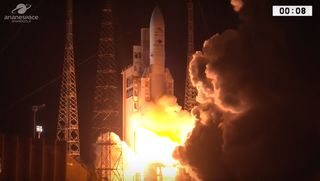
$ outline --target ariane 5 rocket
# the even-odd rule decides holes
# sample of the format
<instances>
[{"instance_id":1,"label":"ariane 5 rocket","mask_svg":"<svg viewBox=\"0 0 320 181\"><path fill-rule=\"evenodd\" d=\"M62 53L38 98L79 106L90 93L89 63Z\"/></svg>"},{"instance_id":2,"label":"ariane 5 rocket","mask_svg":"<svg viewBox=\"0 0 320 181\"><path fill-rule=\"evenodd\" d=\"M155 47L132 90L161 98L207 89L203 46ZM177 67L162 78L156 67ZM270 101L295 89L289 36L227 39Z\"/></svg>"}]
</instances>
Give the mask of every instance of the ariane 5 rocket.
<instances>
[{"instance_id":1,"label":"ariane 5 rocket","mask_svg":"<svg viewBox=\"0 0 320 181\"><path fill-rule=\"evenodd\" d=\"M133 45L133 64L122 72L123 78L123 138L131 148L135 148L136 140L135 124L132 120L132 115L139 110L143 110L149 106L151 102L156 103L159 99L161 97L165 95L174 96L174 81L169 69L165 67L165 27L164 19L160 10L157 6L153 11L150 22L150 28L141 28L141 40L140 45Z\"/></svg>"},{"instance_id":2,"label":"ariane 5 rocket","mask_svg":"<svg viewBox=\"0 0 320 181\"><path fill-rule=\"evenodd\" d=\"M165 29L164 20L161 12L159 8L155 7L152 14L150 22L150 64L151 72L150 79L151 85L150 89L151 93L151 98L155 101L159 99L160 97L166 93L165 62Z\"/></svg>"}]
</instances>

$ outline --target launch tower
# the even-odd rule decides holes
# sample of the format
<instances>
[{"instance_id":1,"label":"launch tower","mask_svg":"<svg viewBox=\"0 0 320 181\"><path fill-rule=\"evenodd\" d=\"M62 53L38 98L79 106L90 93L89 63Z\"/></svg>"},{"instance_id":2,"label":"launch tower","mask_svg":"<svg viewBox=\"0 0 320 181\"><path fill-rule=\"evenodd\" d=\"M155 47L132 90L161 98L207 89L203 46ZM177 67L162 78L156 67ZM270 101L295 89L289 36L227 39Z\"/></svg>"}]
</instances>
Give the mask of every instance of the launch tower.
<instances>
[{"instance_id":1,"label":"launch tower","mask_svg":"<svg viewBox=\"0 0 320 181\"><path fill-rule=\"evenodd\" d=\"M112 4L110 0L106 0L102 11L101 28L99 43L98 56L97 60L96 81L95 93L94 102L94 106L93 123L94 127L109 127L107 129L115 132L120 130L116 127L119 127L120 122L119 117L118 100L120 99L119 94L119 84L120 73L118 76L117 66L115 57L114 42L113 32L112 13Z\"/></svg>"},{"instance_id":2,"label":"launch tower","mask_svg":"<svg viewBox=\"0 0 320 181\"><path fill-rule=\"evenodd\" d=\"M192 58L192 56L194 52L194 32L193 15L193 5L192 0L188 0L187 6L188 18L188 45L187 54L188 52L187 60L186 77L185 94L184 109L188 111L192 111L191 110L196 104L196 99L197 91L193 85L190 79L189 70L189 64Z\"/></svg>"},{"instance_id":3,"label":"launch tower","mask_svg":"<svg viewBox=\"0 0 320 181\"><path fill-rule=\"evenodd\" d=\"M67 155L80 157L80 142L78 120L77 98L76 83L75 72L74 59L73 40L72 5L72 0L67 0L67 5L66 28L66 38L64 60L62 78L60 97L59 104L59 111L57 127L57 139L61 141L66 141L67 145Z\"/></svg>"},{"instance_id":4,"label":"launch tower","mask_svg":"<svg viewBox=\"0 0 320 181\"><path fill-rule=\"evenodd\" d=\"M98 54L97 63L96 80L95 95L94 100L93 123L95 138L100 135L96 143L96 149L100 158L98 163L96 163L96 170L97 172L103 180L115 180L119 181L123 180L122 153L121 145L115 144L111 138L111 132L120 133L120 120L118 102L120 99L119 94L119 78L115 56L113 31L112 2L109 0L104 1L104 6L102 10L101 25Z\"/></svg>"}]
</instances>

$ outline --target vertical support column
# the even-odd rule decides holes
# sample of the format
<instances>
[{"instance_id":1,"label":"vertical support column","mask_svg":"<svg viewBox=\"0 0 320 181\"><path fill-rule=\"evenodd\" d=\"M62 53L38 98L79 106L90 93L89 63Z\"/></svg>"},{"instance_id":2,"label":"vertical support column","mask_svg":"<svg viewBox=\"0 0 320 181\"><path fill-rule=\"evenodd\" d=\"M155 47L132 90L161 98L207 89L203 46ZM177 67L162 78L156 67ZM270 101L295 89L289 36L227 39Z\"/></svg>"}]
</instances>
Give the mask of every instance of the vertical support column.
<instances>
[{"instance_id":1,"label":"vertical support column","mask_svg":"<svg viewBox=\"0 0 320 181\"><path fill-rule=\"evenodd\" d=\"M188 48L187 53L188 53L187 57L186 76L185 94L184 107L185 110L189 111L197 104L196 99L197 91L195 87L193 87L190 77L189 72L189 64L192 58L192 56L194 52L194 25L193 21L194 21L193 15L194 17L193 10L193 5L192 0L188 0L187 4L188 20Z\"/></svg>"},{"instance_id":2,"label":"vertical support column","mask_svg":"<svg viewBox=\"0 0 320 181\"><path fill-rule=\"evenodd\" d=\"M2 134L0 134L0 177L1 179L4 174L4 154L5 156L4 151L5 151L4 148L5 148L4 145L5 144L4 135Z\"/></svg>"},{"instance_id":3,"label":"vertical support column","mask_svg":"<svg viewBox=\"0 0 320 181\"><path fill-rule=\"evenodd\" d=\"M14 175L14 179L12 180L19 181L20 177L20 158L21 160L20 155L20 144L19 142L20 140L18 136L15 136L14 139L15 150L13 150L15 153L15 158L14 163L15 161L14 167L14 171L15 171Z\"/></svg>"},{"instance_id":4,"label":"vertical support column","mask_svg":"<svg viewBox=\"0 0 320 181\"><path fill-rule=\"evenodd\" d=\"M28 180L34 180L32 171L34 170L32 169L34 164L33 161L33 153L34 149L33 140L32 138L29 138L27 141L28 158Z\"/></svg>"},{"instance_id":5,"label":"vertical support column","mask_svg":"<svg viewBox=\"0 0 320 181\"><path fill-rule=\"evenodd\" d=\"M54 181L62 181L66 180L66 166L67 162L66 157L67 156L66 151L66 144L65 142L55 141L54 146L54 169L53 173Z\"/></svg>"},{"instance_id":6,"label":"vertical support column","mask_svg":"<svg viewBox=\"0 0 320 181\"><path fill-rule=\"evenodd\" d=\"M40 180L43 181L47 181L46 177L47 178L48 178L47 174L47 170L48 164L47 166L46 162L47 164L46 143L44 139L40 139L40 142L41 152L39 156L41 157L41 171Z\"/></svg>"},{"instance_id":7,"label":"vertical support column","mask_svg":"<svg viewBox=\"0 0 320 181\"><path fill-rule=\"evenodd\" d=\"M119 93L120 81L120 76L116 60L115 53L113 30L113 23L112 2L109 0L105 0L101 18L101 29L100 33L98 53L97 64L96 79L94 103L93 117L92 122L94 127L96 128L93 133L96 139L100 134L101 143L96 143L101 149L101 163L96 165L96 171L101 174L100 177L110 181L112 170L117 169L121 169L111 164L110 159L111 156L107 149L105 142L110 138L104 138L111 135L103 135L108 132L106 130L114 132L120 135L121 131L120 126L121 126L120 117L120 107L119 101L121 98Z\"/></svg>"},{"instance_id":8,"label":"vertical support column","mask_svg":"<svg viewBox=\"0 0 320 181\"><path fill-rule=\"evenodd\" d=\"M61 141L67 141L67 154L71 156L80 157L80 141L78 119L77 97L76 84L76 75L74 61L73 36L73 20L72 22L73 7L72 0L67 0L66 35L65 51L62 78L60 97L59 104L59 109L57 129L57 139Z\"/></svg>"}]
</instances>

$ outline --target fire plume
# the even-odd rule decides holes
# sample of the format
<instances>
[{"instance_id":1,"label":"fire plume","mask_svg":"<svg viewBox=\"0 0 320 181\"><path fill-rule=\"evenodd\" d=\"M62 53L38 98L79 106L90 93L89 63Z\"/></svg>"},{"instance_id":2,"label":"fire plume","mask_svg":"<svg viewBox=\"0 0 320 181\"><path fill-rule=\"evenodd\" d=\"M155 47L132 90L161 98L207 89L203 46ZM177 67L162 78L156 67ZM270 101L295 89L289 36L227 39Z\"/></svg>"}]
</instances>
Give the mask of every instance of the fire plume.
<instances>
[{"instance_id":1,"label":"fire plume","mask_svg":"<svg viewBox=\"0 0 320 181\"><path fill-rule=\"evenodd\" d=\"M134 131L134 143L132 147L122 140L114 133L105 133L98 138L97 143L104 142L112 143L113 147L101 147L97 148L96 167L109 164L112 166L118 165L123 172L124 180L143 180L147 181L150 180L154 181L161 180L175 180L181 166L179 162L173 158L173 153L177 146L183 145L194 126L195 121L189 112L181 109L177 102L176 98L172 96L163 96L155 103L150 103L132 115L130 123ZM109 153L113 153L110 157L111 162L109 163L102 160L108 155L101 155L101 153L107 154ZM118 176L113 173L107 171L104 174L111 175L111 179ZM114 173L121 175L118 171ZM119 156L121 156L121 161L119 161Z\"/></svg>"},{"instance_id":2,"label":"fire plume","mask_svg":"<svg viewBox=\"0 0 320 181\"><path fill-rule=\"evenodd\" d=\"M188 111L182 110L180 106L176 103L176 98L172 96L164 96L155 103L151 103L144 108L134 114L131 118L131 122L135 133L135 141L134 148L131 148L126 145L124 147L124 152L125 174L127 178L137 174L143 175L146 181L150 170L150 166L161 167L162 170L156 170L157 174L160 171L164 180L175 180L178 169L179 162L172 157L172 155L176 147L183 144L187 138L187 136L194 126L194 120Z\"/></svg>"}]
</instances>

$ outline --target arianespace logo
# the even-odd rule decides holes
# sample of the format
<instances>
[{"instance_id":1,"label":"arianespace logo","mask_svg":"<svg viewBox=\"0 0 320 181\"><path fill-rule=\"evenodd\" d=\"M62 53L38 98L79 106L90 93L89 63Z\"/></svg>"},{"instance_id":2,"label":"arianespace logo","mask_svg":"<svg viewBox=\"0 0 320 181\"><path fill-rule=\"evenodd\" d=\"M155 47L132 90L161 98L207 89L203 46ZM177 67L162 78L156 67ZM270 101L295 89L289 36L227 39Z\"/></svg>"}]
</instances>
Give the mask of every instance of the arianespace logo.
<instances>
[{"instance_id":1,"label":"arianespace logo","mask_svg":"<svg viewBox=\"0 0 320 181\"><path fill-rule=\"evenodd\" d=\"M31 9L31 5L29 4L25 4L21 3L17 5L16 8L15 8L10 12L13 14L21 14L21 15L26 13L26 12L30 7Z\"/></svg>"},{"instance_id":2,"label":"arianespace logo","mask_svg":"<svg viewBox=\"0 0 320 181\"><path fill-rule=\"evenodd\" d=\"M29 23L33 21L35 21L39 19L39 16L35 15L26 15L28 14L27 11L31 8L31 4L18 3L11 11L11 15L5 15L4 18L5 21L11 21L13 23Z\"/></svg>"}]
</instances>

